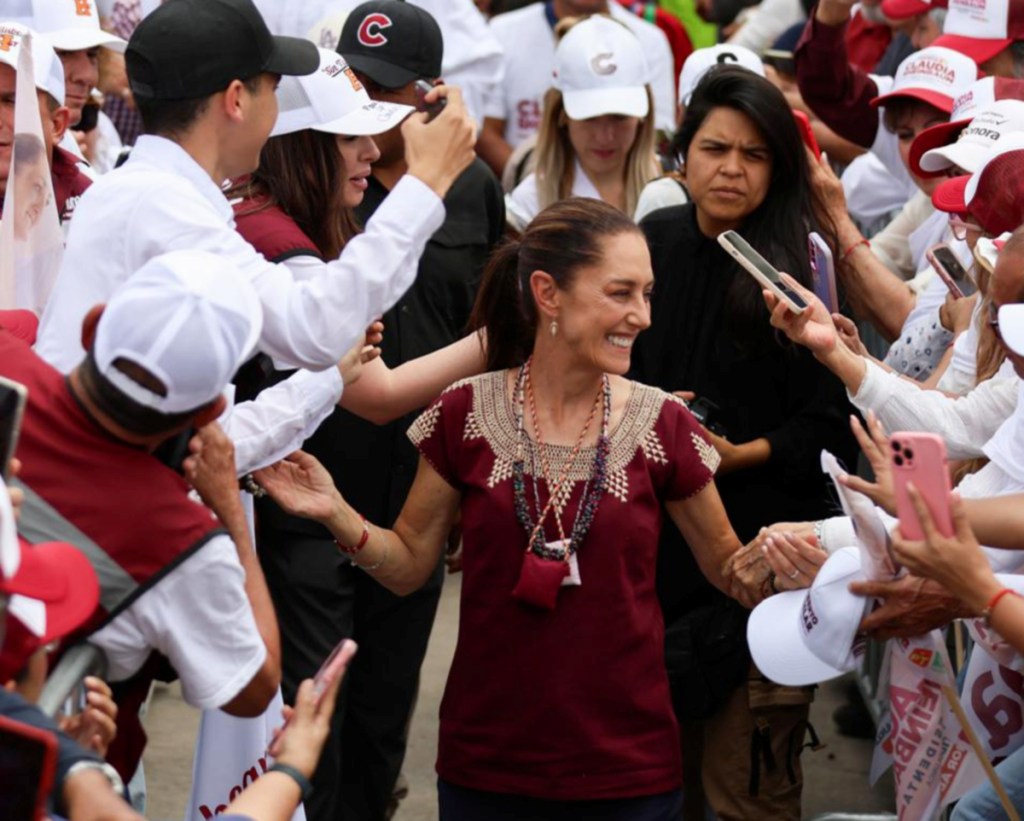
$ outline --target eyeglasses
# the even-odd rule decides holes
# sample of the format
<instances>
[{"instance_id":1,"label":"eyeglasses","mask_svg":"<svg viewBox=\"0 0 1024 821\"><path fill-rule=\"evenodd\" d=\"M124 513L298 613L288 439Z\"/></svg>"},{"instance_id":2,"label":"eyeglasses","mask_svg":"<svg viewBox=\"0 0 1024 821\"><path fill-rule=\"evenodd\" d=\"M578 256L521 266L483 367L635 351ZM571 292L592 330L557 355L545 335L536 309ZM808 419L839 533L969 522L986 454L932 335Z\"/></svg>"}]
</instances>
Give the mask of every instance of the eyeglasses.
<instances>
[{"instance_id":1,"label":"eyeglasses","mask_svg":"<svg viewBox=\"0 0 1024 821\"><path fill-rule=\"evenodd\" d=\"M973 231L983 235L986 233L983 228L974 223L966 221L957 214L950 214L949 219L949 225L954 237L958 240L962 241L966 239L968 231Z\"/></svg>"}]
</instances>

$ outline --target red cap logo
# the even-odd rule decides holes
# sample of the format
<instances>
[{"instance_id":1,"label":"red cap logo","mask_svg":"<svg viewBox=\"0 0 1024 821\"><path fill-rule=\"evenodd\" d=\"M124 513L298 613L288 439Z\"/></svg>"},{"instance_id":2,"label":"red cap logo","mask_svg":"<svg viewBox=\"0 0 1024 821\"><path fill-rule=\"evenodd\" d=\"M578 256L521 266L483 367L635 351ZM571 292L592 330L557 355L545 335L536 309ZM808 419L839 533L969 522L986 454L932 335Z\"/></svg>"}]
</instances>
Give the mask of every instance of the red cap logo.
<instances>
[{"instance_id":1,"label":"red cap logo","mask_svg":"<svg viewBox=\"0 0 1024 821\"><path fill-rule=\"evenodd\" d=\"M15 39L15 35L12 33L5 32L0 34L0 51L9 52L14 47L18 45L18 41Z\"/></svg>"},{"instance_id":2,"label":"red cap logo","mask_svg":"<svg viewBox=\"0 0 1024 821\"><path fill-rule=\"evenodd\" d=\"M77 16L82 16L89 17L92 15L92 11L89 0L75 0L75 10Z\"/></svg>"},{"instance_id":3,"label":"red cap logo","mask_svg":"<svg viewBox=\"0 0 1024 821\"><path fill-rule=\"evenodd\" d=\"M359 27L357 38L362 45L369 47L378 47L386 44L389 40L381 31L394 25L392 21L387 15L380 13L373 13L366 16Z\"/></svg>"}]
</instances>

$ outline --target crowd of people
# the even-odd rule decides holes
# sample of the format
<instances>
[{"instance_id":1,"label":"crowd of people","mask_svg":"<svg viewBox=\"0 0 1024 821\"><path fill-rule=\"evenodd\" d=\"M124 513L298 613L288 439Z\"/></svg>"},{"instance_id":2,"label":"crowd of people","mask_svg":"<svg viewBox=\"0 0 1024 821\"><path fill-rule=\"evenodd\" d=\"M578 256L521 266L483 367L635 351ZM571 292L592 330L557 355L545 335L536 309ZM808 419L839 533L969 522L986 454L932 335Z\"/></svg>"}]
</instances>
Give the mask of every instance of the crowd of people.
<instances>
[{"instance_id":1,"label":"crowd of people","mask_svg":"<svg viewBox=\"0 0 1024 821\"><path fill-rule=\"evenodd\" d=\"M876 512L902 571L855 582L852 593L871 601L855 640L918 636L962 620L1000 641L996 661L1019 680L1024 668L1024 529L1018 507L1024 482L1024 0L645 0L13 0L0 11L0 764L0 807L5 818L136 821L145 815L145 709L155 681L177 681L189 706L259 721L284 700L282 724L254 751L262 762L217 811L231 818L378 821L395 815L420 674L446 574L461 573L459 632L439 717L437 800L441 821L801 819L802 769L816 679L765 675L750 612L779 594L799 597L865 537L841 510L823 463L833 456L850 469L836 481ZM1005 818L1024 802L1024 734L1001 752L997 781L960 796L955 821ZM935 434L949 458L930 487L902 486L897 431ZM96 660L55 712L45 697L83 648ZM770 264L737 262L736 235ZM802 642L793 624L777 624L778 641Z\"/></svg>"}]
</instances>

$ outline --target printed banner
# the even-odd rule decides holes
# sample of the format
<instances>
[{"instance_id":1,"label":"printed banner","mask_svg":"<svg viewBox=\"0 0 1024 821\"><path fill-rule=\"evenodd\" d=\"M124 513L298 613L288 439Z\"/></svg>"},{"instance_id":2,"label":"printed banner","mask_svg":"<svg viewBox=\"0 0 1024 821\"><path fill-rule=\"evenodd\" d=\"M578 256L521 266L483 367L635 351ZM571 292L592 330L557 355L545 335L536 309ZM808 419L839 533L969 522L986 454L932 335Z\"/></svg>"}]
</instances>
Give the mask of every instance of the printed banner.
<instances>
[{"instance_id":1,"label":"printed banner","mask_svg":"<svg viewBox=\"0 0 1024 821\"><path fill-rule=\"evenodd\" d=\"M976 643L967 666L962 699L967 716L987 754L995 763L1008 756L1024 745L1024 658L979 619L968 622L968 628Z\"/></svg>"},{"instance_id":2,"label":"printed banner","mask_svg":"<svg viewBox=\"0 0 1024 821\"><path fill-rule=\"evenodd\" d=\"M49 148L43 138L31 50L31 37L18 28L0 29L0 50L18 49L13 145L9 147L9 169L0 221L0 309L23 308L41 314L59 270L63 253L63 238L56 208L49 162ZM0 166L6 160L0 153Z\"/></svg>"}]
</instances>

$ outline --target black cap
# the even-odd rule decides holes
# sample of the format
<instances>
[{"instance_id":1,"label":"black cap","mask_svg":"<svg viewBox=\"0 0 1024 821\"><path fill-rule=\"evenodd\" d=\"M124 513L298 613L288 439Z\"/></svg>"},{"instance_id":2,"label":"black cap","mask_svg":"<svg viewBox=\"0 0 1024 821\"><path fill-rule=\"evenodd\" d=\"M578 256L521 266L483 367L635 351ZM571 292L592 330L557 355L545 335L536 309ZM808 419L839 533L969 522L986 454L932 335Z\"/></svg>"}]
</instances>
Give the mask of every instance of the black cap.
<instances>
[{"instance_id":1,"label":"black cap","mask_svg":"<svg viewBox=\"0 0 1024 821\"><path fill-rule=\"evenodd\" d=\"M136 97L152 100L180 100L201 98L222 91L235 79L245 80L264 72L285 75L309 75L319 67L319 53L312 43L298 38L273 36L251 0L168 0L142 20L130 38L125 54L127 71L132 92Z\"/></svg>"},{"instance_id":2,"label":"black cap","mask_svg":"<svg viewBox=\"0 0 1024 821\"><path fill-rule=\"evenodd\" d=\"M395 89L421 78L432 80L440 77L443 54L443 40L440 28L433 16L420 7L398 0L371 0L356 7L347 17L336 49L352 67L384 88Z\"/></svg>"}]
</instances>

